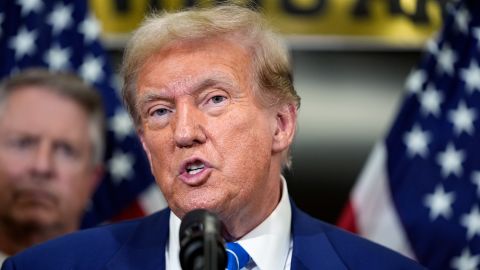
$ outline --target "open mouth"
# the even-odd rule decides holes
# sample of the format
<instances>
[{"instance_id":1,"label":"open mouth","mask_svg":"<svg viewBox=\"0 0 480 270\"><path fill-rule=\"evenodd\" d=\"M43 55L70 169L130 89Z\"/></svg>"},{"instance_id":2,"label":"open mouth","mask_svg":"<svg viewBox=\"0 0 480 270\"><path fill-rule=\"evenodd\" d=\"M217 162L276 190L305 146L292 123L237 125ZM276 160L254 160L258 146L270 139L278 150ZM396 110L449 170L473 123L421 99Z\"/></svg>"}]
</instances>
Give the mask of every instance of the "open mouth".
<instances>
[{"instance_id":1,"label":"open mouth","mask_svg":"<svg viewBox=\"0 0 480 270\"><path fill-rule=\"evenodd\" d=\"M184 162L180 170L179 175L179 179L188 185L193 186L197 186L201 185L207 181L209 177L211 170L212 166L206 161L200 158L196 157L192 157Z\"/></svg>"},{"instance_id":2,"label":"open mouth","mask_svg":"<svg viewBox=\"0 0 480 270\"><path fill-rule=\"evenodd\" d=\"M205 168L205 164L203 162L199 161L194 161L196 162L191 163L186 166L186 172L190 175L194 175L200 172Z\"/></svg>"}]
</instances>

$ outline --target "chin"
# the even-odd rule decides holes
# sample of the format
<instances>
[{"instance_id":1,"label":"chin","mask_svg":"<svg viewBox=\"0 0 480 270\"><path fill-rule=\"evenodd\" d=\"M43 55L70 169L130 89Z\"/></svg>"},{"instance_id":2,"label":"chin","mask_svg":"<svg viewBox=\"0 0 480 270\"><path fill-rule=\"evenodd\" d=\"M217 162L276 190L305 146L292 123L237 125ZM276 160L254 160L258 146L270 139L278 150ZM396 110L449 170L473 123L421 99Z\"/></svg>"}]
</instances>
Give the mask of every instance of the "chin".
<instances>
[{"instance_id":1,"label":"chin","mask_svg":"<svg viewBox=\"0 0 480 270\"><path fill-rule=\"evenodd\" d=\"M204 198L199 198L197 200L193 199L191 199L187 201L183 201L178 204L178 207L173 206L171 207L173 211L174 211L176 215L182 218L187 213L196 209L204 209L209 211L218 215L222 210L225 204L223 201L216 200L211 198L209 199L205 198L206 196L202 197Z\"/></svg>"},{"instance_id":2,"label":"chin","mask_svg":"<svg viewBox=\"0 0 480 270\"><path fill-rule=\"evenodd\" d=\"M48 227L58 223L58 218L53 213L53 211L40 211L36 210L38 211L24 211L21 213L13 214L12 216L16 223L21 224L34 226L41 227Z\"/></svg>"}]
</instances>

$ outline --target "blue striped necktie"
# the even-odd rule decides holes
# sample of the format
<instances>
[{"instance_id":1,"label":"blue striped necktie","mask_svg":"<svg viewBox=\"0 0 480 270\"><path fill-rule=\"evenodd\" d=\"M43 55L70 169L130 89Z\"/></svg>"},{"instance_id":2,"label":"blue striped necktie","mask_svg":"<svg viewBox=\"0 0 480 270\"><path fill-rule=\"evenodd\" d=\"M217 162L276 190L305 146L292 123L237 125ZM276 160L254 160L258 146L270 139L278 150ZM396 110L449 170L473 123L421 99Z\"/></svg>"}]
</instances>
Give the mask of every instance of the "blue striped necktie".
<instances>
[{"instance_id":1,"label":"blue striped necktie","mask_svg":"<svg viewBox=\"0 0 480 270\"><path fill-rule=\"evenodd\" d=\"M239 270L246 266L250 259L250 257L246 251L237 243L233 242L229 243L227 243L226 252L227 250L228 261L227 270Z\"/></svg>"}]
</instances>

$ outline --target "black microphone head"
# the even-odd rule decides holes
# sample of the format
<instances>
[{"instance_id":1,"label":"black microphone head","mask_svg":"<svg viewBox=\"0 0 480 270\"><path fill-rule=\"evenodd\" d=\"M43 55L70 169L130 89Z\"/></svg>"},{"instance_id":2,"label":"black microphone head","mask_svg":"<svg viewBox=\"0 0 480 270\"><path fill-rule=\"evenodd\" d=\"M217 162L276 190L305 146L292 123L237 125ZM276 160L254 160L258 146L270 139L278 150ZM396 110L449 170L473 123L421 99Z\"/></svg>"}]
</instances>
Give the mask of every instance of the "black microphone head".
<instances>
[{"instance_id":1,"label":"black microphone head","mask_svg":"<svg viewBox=\"0 0 480 270\"><path fill-rule=\"evenodd\" d=\"M187 270L222 269L226 268L227 258L224 246L224 241L221 234L222 230L222 224L216 215L204 209L196 209L186 214L182 220L179 233L180 247L180 262L182 269Z\"/></svg>"}]
</instances>

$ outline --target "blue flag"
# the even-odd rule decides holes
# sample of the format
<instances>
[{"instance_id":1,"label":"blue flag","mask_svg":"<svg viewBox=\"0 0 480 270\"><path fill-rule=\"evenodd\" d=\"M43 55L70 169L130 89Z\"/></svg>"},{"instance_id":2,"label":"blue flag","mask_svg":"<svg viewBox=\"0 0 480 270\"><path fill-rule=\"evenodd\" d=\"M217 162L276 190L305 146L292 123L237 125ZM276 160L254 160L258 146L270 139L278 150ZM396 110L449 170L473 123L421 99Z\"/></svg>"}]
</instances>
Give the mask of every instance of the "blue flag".
<instances>
[{"instance_id":1,"label":"blue flag","mask_svg":"<svg viewBox=\"0 0 480 270\"><path fill-rule=\"evenodd\" d=\"M99 90L104 102L107 118L107 142L105 162L106 174L93 198L92 202L84 218L82 227L89 227L105 221L116 215L137 200L137 197L154 183L149 166L129 117L120 102L116 91L118 84L110 66L108 57L99 41L100 28L92 13L89 12L87 0L1 0L0 7L0 79L25 68L35 66L47 67L52 70L69 70L76 73Z\"/></svg>"},{"instance_id":2,"label":"blue flag","mask_svg":"<svg viewBox=\"0 0 480 270\"><path fill-rule=\"evenodd\" d=\"M358 233L411 256L430 269L480 269L480 1L476 0L457 1L448 7L443 27L434 41L429 43L419 65L411 73L406 83L406 92L402 106L385 140L379 143L352 194L350 209L354 217L350 219Z\"/></svg>"}]
</instances>

